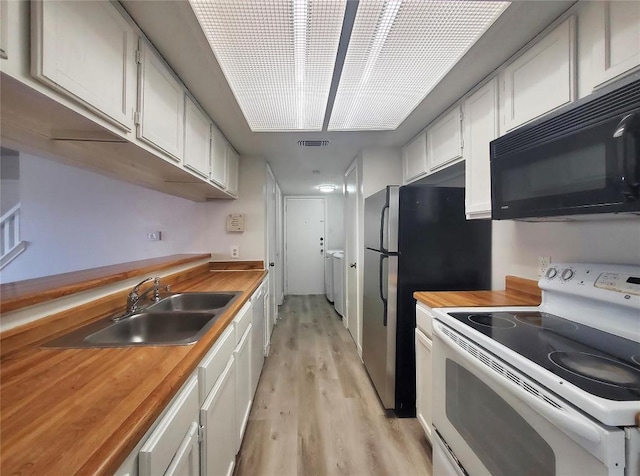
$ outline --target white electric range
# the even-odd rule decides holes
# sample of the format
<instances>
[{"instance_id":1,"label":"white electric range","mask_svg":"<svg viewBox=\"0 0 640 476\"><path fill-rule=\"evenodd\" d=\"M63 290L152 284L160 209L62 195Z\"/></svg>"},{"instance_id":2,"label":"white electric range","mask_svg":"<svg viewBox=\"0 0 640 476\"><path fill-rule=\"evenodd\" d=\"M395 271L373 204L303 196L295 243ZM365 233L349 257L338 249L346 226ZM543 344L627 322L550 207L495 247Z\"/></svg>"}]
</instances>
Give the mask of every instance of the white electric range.
<instances>
[{"instance_id":1,"label":"white electric range","mask_svg":"<svg viewBox=\"0 0 640 476\"><path fill-rule=\"evenodd\" d=\"M433 423L440 441L433 447L449 448L458 469L472 475L546 474L555 475L613 475L640 476L640 271L640 267L615 265L553 264L539 282L543 301L539 307L434 308L433 375L434 379ZM435 465L434 476L440 475Z\"/></svg>"}]
</instances>

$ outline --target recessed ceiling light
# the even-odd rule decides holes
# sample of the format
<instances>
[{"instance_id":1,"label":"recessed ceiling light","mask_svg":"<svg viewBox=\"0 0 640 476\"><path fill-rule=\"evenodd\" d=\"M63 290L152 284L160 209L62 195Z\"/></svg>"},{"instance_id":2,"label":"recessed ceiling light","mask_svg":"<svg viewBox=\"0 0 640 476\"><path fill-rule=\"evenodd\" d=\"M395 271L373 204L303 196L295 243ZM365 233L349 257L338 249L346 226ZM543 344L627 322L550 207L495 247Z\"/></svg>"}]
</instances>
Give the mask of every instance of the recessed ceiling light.
<instances>
[{"instance_id":1,"label":"recessed ceiling light","mask_svg":"<svg viewBox=\"0 0 640 476\"><path fill-rule=\"evenodd\" d=\"M493 23L508 6L510 2L486 1L428 1L366 0L359 4L329 124L327 130L375 130L396 129L443 77Z\"/></svg>"},{"instance_id":2,"label":"recessed ceiling light","mask_svg":"<svg viewBox=\"0 0 640 476\"><path fill-rule=\"evenodd\" d=\"M322 130L346 4L346 0L258 0L190 0L191 5L245 117L252 131Z\"/></svg>"},{"instance_id":3,"label":"recessed ceiling light","mask_svg":"<svg viewBox=\"0 0 640 476\"><path fill-rule=\"evenodd\" d=\"M329 193L334 191L337 189L337 185L328 183L326 184L321 184L316 187L320 192Z\"/></svg>"}]
</instances>

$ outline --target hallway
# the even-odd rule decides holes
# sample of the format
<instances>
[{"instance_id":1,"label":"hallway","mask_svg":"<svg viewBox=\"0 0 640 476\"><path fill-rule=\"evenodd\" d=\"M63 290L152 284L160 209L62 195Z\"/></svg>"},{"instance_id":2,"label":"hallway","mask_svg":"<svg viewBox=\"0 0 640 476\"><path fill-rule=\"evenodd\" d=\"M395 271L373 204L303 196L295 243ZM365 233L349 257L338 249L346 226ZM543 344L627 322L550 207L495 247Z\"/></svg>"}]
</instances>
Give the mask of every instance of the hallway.
<instances>
[{"instance_id":1,"label":"hallway","mask_svg":"<svg viewBox=\"0 0 640 476\"><path fill-rule=\"evenodd\" d=\"M431 473L430 448L422 429L415 419L386 418L350 336L325 296L313 296L288 296L280 311L281 318L273 333L271 351L263 370L235 471L235 476L344 475L392 475L396 476L427 475Z\"/></svg>"}]
</instances>

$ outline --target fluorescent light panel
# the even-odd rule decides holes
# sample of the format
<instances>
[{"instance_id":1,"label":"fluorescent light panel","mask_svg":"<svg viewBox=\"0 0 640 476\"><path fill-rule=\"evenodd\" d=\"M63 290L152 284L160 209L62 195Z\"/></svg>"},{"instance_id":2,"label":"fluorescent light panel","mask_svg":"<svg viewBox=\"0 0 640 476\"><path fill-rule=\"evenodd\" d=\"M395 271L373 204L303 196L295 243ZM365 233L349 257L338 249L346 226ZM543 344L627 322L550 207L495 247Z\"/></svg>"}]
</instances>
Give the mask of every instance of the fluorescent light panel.
<instances>
[{"instance_id":1,"label":"fluorescent light panel","mask_svg":"<svg viewBox=\"0 0 640 476\"><path fill-rule=\"evenodd\" d=\"M321 130L328 98L346 4L345 0L190 0L191 5L247 121L252 131Z\"/></svg>"},{"instance_id":2,"label":"fluorescent light panel","mask_svg":"<svg viewBox=\"0 0 640 476\"><path fill-rule=\"evenodd\" d=\"M329 124L328 130L395 130L508 6L508 2L475 1L361 0L358 9Z\"/></svg>"}]
</instances>

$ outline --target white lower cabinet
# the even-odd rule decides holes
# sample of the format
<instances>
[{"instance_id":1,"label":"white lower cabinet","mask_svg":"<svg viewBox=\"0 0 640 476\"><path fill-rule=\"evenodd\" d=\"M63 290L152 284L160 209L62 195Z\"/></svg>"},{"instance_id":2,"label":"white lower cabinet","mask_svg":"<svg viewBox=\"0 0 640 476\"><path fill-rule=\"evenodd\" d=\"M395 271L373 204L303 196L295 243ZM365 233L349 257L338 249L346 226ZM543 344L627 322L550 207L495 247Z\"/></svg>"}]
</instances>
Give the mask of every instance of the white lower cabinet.
<instances>
[{"instance_id":1,"label":"white lower cabinet","mask_svg":"<svg viewBox=\"0 0 640 476\"><path fill-rule=\"evenodd\" d=\"M165 476L188 476L200 474L200 448L199 444L200 440L200 428L197 422L193 422L190 427L188 432L175 455L169 467L165 473Z\"/></svg>"},{"instance_id":2,"label":"white lower cabinet","mask_svg":"<svg viewBox=\"0 0 640 476\"><path fill-rule=\"evenodd\" d=\"M432 384L433 380L432 371L432 316L429 308L419 303L416 308L415 352L416 356L416 415L419 422L424 430L429 441L433 443L432 432L432 407L433 393Z\"/></svg>"},{"instance_id":3,"label":"white lower cabinet","mask_svg":"<svg viewBox=\"0 0 640 476\"><path fill-rule=\"evenodd\" d=\"M250 344L251 338L252 325L250 323L233 353L236 361L236 423L236 437L235 455L239 451L248 420L252 402L251 367L251 348Z\"/></svg>"},{"instance_id":4,"label":"white lower cabinet","mask_svg":"<svg viewBox=\"0 0 640 476\"><path fill-rule=\"evenodd\" d=\"M197 476L201 474L209 476L232 476L236 459L248 421L251 407L264 360L265 319L263 303L265 286L261 286L235 316L232 324L227 327L201 361L197 368L159 418L116 472L115 476ZM257 305L256 325L263 328L254 339L253 309Z\"/></svg>"},{"instance_id":5,"label":"white lower cabinet","mask_svg":"<svg viewBox=\"0 0 640 476\"><path fill-rule=\"evenodd\" d=\"M223 372L205 401L200 411L200 417L203 431L201 467L202 475L221 476L231 476L235 465L236 445L236 440L233 436L236 432L236 362L232 354Z\"/></svg>"},{"instance_id":6,"label":"white lower cabinet","mask_svg":"<svg viewBox=\"0 0 640 476\"><path fill-rule=\"evenodd\" d=\"M252 304L252 322L251 345L251 388L252 394L255 394L258 384L265 357L265 332L266 332L264 308L264 291L261 286L254 294L251 300Z\"/></svg>"},{"instance_id":7,"label":"white lower cabinet","mask_svg":"<svg viewBox=\"0 0 640 476\"><path fill-rule=\"evenodd\" d=\"M200 475L199 466L190 463L193 459L198 460L198 429L199 425L198 410L198 381L197 376L193 375L189 379L155 429L139 451L139 476L155 476L165 474L179 474ZM195 445L194 447L193 432L195 424ZM190 468L194 471L185 473Z\"/></svg>"},{"instance_id":8,"label":"white lower cabinet","mask_svg":"<svg viewBox=\"0 0 640 476\"><path fill-rule=\"evenodd\" d=\"M432 441L432 371L431 367L432 357L432 341L423 333L417 328L415 332L416 356L416 406L417 418L424 430L429 440Z\"/></svg>"}]
</instances>

